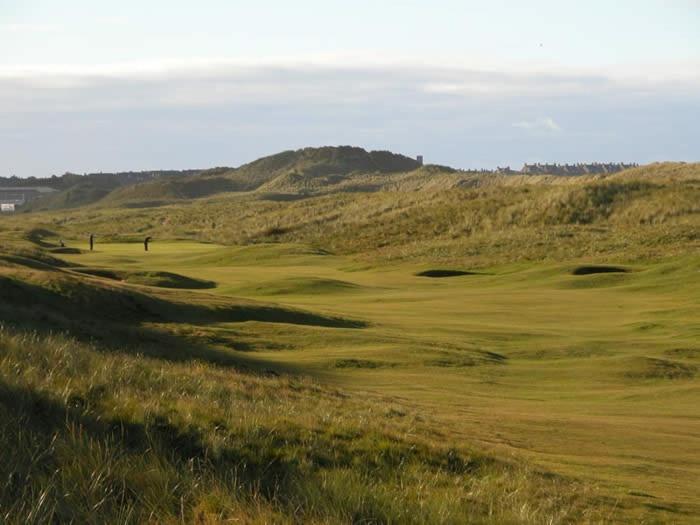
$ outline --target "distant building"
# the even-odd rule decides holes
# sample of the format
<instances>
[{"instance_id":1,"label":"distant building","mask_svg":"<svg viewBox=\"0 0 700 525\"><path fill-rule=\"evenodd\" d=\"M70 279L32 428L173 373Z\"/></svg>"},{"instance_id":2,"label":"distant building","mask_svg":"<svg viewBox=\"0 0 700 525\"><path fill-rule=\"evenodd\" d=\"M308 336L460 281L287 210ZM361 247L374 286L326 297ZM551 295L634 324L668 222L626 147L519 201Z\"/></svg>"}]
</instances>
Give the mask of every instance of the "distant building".
<instances>
[{"instance_id":1,"label":"distant building","mask_svg":"<svg viewBox=\"0 0 700 525\"><path fill-rule=\"evenodd\" d=\"M36 186L18 187L6 186L4 187L0 187L0 206L8 205L12 205L12 210L5 210L3 207L2 211L14 211L14 207L23 205L44 195L47 195L56 191L56 189L45 186Z\"/></svg>"},{"instance_id":2,"label":"distant building","mask_svg":"<svg viewBox=\"0 0 700 525\"><path fill-rule=\"evenodd\" d=\"M522 173L535 174L568 175L607 174L614 173L639 166L635 163L598 163L556 164L547 164L537 163L535 164L525 164L521 170Z\"/></svg>"},{"instance_id":3,"label":"distant building","mask_svg":"<svg viewBox=\"0 0 700 525\"><path fill-rule=\"evenodd\" d=\"M424 158L423 155L418 155L416 159L420 166L423 166L424 162Z\"/></svg>"}]
</instances>

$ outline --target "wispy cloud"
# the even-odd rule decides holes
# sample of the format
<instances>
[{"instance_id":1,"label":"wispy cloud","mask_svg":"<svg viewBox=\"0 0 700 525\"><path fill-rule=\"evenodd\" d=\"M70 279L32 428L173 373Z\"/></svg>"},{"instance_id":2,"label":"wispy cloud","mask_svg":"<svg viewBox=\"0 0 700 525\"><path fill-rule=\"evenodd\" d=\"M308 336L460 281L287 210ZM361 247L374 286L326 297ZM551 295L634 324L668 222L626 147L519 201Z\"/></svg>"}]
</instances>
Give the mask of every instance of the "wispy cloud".
<instances>
[{"instance_id":1,"label":"wispy cloud","mask_svg":"<svg viewBox=\"0 0 700 525\"><path fill-rule=\"evenodd\" d=\"M41 66L0 68L0 172L41 175L69 169L77 171L223 165L234 165L277 150L321 144L351 144L425 155L429 161L464 167L515 165L531 157L560 162L572 161L681 159L692 160L699 150L691 137L700 136L700 83L690 79L681 89L678 82L654 83L626 76L625 80L599 72L509 72L483 68L417 64L407 62L353 61L339 63L337 58L303 60L283 59L256 61L216 59L88 66Z\"/></svg>"},{"instance_id":2,"label":"wispy cloud","mask_svg":"<svg viewBox=\"0 0 700 525\"><path fill-rule=\"evenodd\" d=\"M306 60L280 59L261 62L219 59L118 64L94 66L31 66L0 69L0 110L9 112L102 109L120 109L174 107L207 107L231 104L285 104L302 102L316 104L353 103L361 104L385 102L435 106L470 104L476 100L518 100L559 97L600 97L669 96L683 92L677 83L651 86L648 81L621 80L598 73L548 72L503 72L462 67L424 66L408 63L382 64L378 61L339 63L331 57ZM518 122L516 127L554 129L553 122L544 121ZM700 81L691 84L700 90Z\"/></svg>"},{"instance_id":3,"label":"wispy cloud","mask_svg":"<svg viewBox=\"0 0 700 525\"><path fill-rule=\"evenodd\" d=\"M543 117L532 120L516 122L512 124L513 127L528 130L555 132L561 132L562 130L559 124L550 117Z\"/></svg>"}]
</instances>

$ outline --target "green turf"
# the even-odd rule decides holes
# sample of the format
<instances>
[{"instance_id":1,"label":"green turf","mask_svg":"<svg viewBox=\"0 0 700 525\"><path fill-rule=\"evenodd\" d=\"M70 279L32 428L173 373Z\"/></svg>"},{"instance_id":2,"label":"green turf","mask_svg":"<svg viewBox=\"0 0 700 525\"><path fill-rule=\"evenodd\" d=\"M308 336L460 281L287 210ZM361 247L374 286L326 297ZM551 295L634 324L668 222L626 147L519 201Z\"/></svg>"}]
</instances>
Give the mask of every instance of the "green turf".
<instances>
[{"instance_id":1,"label":"green turf","mask_svg":"<svg viewBox=\"0 0 700 525\"><path fill-rule=\"evenodd\" d=\"M299 372L348 390L392 396L434 416L459 439L479 442L490 450L522 456L547 469L593 482L615 497L633 499L631 514L683 520L700 512L697 484L700 474L700 258L693 255L625 266L626 273L577 273L573 270L590 264L585 260L553 264L521 264L482 269L477 274L434 279L418 276L425 266L404 263L377 265L358 270L349 258L331 255L298 245L263 245L239 248L181 242L160 242L146 254L135 244L100 244L96 252L62 256L66 261L95 268L170 272L191 278L215 281L216 289L189 292L206 302L220 296L259 299L336 318L360 319L368 324L362 329L279 324L273 326L253 320L243 323L213 323L207 328L224 342L233 334L246 347L245 359L277 371Z\"/></svg>"},{"instance_id":2,"label":"green turf","mask_svg":"<svg viewBox=\"0 0 700 525\"><path fill-rule=\"evenodd\" d=\"M311 166L303 178L292 172L262 181L261 190L223 194L165 205L157 183L71 212L6 215L0 222L0 510L16 509L14 524L32 516L81 522L93 511L104 521L256 522L695 523L700 513L700 342L700 164L650 165L607 177L534 177L455 173L426 168L412 173L350 173L344 178ZM286 167L284 154L259 173ZM96 251L88 251L87 231L96 233ZM154 237L148 254L141 245L146 235ZM115 420L129 430L115 434Z\"/></svg>"}]
</instances>

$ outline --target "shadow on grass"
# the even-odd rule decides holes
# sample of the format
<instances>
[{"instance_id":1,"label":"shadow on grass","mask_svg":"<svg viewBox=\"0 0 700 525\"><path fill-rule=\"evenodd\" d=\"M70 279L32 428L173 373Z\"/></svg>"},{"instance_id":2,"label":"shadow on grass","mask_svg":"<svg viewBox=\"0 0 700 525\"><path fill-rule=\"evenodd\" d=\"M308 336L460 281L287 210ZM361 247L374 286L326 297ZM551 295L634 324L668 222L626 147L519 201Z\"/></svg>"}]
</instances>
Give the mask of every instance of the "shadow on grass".
<instances>
[{"instance_id":1,"label":"shadow on grass","mask_svg":"<svg viewBox=\"0 0 700 525\"><path fill-rule=\"evenodd\" d=\"M53 257L44 251L26 250L15 250L11 253L0 253L0 261L11 265L29 268L29 269L45 271L57 271L70 265L63 260Z\"/></svg>"},{"instance_id":2,"label":"shadow on grass","mask_svg":"<svg viewBox=\"0 0 700 525\"><path fill-rule=\"evenodd\" d=\"M44 474L48 474L60 464L60 458L52 456L55 440L68 438L72 427L78 427L81 434L113 447L141 455L155 453L164 460L172 462L176 468L208 471L223 480L236 468L238 483L243 482L252 493L253 488L267 498L272 499L294 487L292 480L301 478L297 462L285 458L281 447L265 446L258 447L244 443L215 450L206 443L203 429L191 424L175 424L166 414L148 413L142 421L131 421L119 418L104 417L95 411L97 400L91 398L90 392L86 397L74 395L63 403L44 394L24 387L10 386L0 380L0 410L11 416L0 421L0 437L5 441L14 437L20 442L24 434L32 433L31 443L37 450L20 450L22 443L2 443L9 450L19 451L20 459L14 458L16 482L40 482ZM0 498L12 497L21 488L5 485L0 493ZM26 462L20 461L23 454L27 455ZM76 455L75 461L81 461Z\"/></svg>"},{"instance_id":3,"label":"shadow on grass","mask_svg":"<svg viewBox=\"0 0 700 525\"><path fill-rule=\"evenodd\" d=\"M50 248L58 246L54 243L45 241L46 238L58 238L58 233L42 228L35 228L30 230L26 233L24 237L29 241L35 244L40 247L45 248Z\"/></svg>"},{"instance_id":4,"label":"shadow on grass","mask_svg":"<svg viewBox=\"0 0 700 525\"><path fill-rule=\"evenodd\" d=\"M6 508L24 496L43 493L53 500L57 522L68 522L86 511L70 503L70 494L82 480L65 478L50 493L44 485L51 482L52 474L67 461L82 462L80 441L102 445L110 455L123 457L125 453L151 459L154 468L169 470L174 467L179 475L188 473L225 483L235 471L236 486L276 503L297 502L307 493L309 486L318 486L314 473L320 470L352 469L367 473L375 481L382 478L390 479L406 463L422 464L436 472L463 475L472 474L494 461L486 456L465 456L451 449L431 448L425 445L401 441L372 430L332 431L309 431L293 425L245 429L234 432L228 429L225 421L211 421L214 430L172 419L172 415L155 410L136 420L111 417L100 413L101 399L109 394L103 390L90 391L83 396L73 394L64 401L24 386L11 385L0 379L0 456L0 471L8 481L0 484L0 505ZM112 505L123 505L129 489L128 481L131 476L138 478L141 473L134 470L119 474L118 484L105 479L109 491L103 498L113 498ZM206 436L212 432L229 436L224 445L211 446ZM82 475L80 469L72 469Z\"/></svg>"},{"instance_id":5,"label":"shadow on grass","mask_svg":"<svg viewBox=\"0 0 700 525\"><path fill-rule=\"evenodd\" d=\"M212 281L192 278L182 275L170 272L162 271L122 271L100 268L90 268L81 267L72 269L73 271L81 274L134 284L175 289L211 289L216 287L216 283Z\"/></svg>"},{"instance_id":6,"label":"shadow on grass","mask_svg":"<svg viewBox=\"0 0 700 525\"><path fill-rule=\"evenodd\" d=\"M290 194L292 193L262 193L256 198L261 201L284 202L289 202L307 199L314 196L310 194L298 193Z\"/></svg>"},{"instance_id":7,"label":"shadow on grass","mask_svg":"<svg viewBox=\"0 0 700 525\"><path fill-rule=\"evenodd\" d=\"M22 307L37 310L38 315L44 312L62 312L73 318L104 321L131 322L165 322L199 324L254 321L303 325L332 328L362 328L366 326L365 322L356 320L327 316L304 311L270 305L254 303L233 304L229 303L205 304L182 302L123 288L107 286L74 278L63 276L36 284L20 277L0 275L0 294L5 308Z\"/></svg>"},{"instance_id":8,"label":"shadow on grass","mask_svg":"<svg viewBox=\"0 0 700 525\"><path fill-rule=\"evenodd\" d=\"M212 306L175 302L130 290L103 286L73 278L50 279L40 285L15 277L0 275L0 320L19 329L36 332L40 334L65 333L77 340L91 344L99 351L138 355L178 362L200 360L211 364L245 370L263 368L257 361L236 352L249 350L249 344L232 341L228 350L217 348L206 338L177 335L150 325L164 324L205 325L210 323L254 321L276 323L286 323L334 328L360 328L361 323L266 305L229 305Z\"/></svg>"}]
</instances>

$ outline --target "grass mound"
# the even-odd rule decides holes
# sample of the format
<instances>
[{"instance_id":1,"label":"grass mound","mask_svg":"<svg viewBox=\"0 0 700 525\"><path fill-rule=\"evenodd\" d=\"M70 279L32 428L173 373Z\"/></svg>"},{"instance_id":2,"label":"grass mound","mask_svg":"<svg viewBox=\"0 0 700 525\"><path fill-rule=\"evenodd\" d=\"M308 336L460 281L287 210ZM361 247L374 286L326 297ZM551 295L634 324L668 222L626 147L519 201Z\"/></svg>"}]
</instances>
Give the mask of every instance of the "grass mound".
<instances>
[{"instance_id":1,"label":"grass mound","mask_svg":"<svg viewBox=\"0 0 700 525\"><path fill-rule=\"evenodd\" d=\"M29 241L39 246L44 248L56 246L56 244L52 242L47 241L46 239L57 239L59 235L55 232L44 228L38 227L27 231L24 237Z\"/></svg>"},{"instance_id":2,"label":"grass mound","mask_svg":"<svg viewBox=\"0 0 700 525\"><path fill-rule=\"evenodd\" d=\"M97 268L89 268L82 267L72 270L81 274L93 276L120 281L123 280L123 273L107 269Z\"/></svg>"},{"instance_id":3,"label":"grass mound","mask_svg":"<svg viewBox=\"0 0 700 525\"><path fill-rule=\"evenodd\" d=\"M677 348L666 351L666 354L671 356L676 357L691 359L700 359L700 348Z\"/></svg>"},{"instance_id":4,"label":"grass mound","mask_svg":"<svg viewBox=\"0 0 700 525\"><path fill-rule=\"evenodd\" d=\"M172 323L207 324L227 322L233 323L250 321L293 324L334 328L363 328L366 324L361 321L322 315L302 310L249 301L216 300L212 298L190 295L183 291L176 295L171 292L160 291L149 293L108 283L84 279L74 274L47 270L42 265L38 269L26 269L0 268L0 292L5 300L0 305L0 313L3 319L24 322L37 319L43 319L53 324L78 330L87 337L108 338L111 331L118 333L133 329L143 323L168 322ZM97 269L92 273L111 279L120 276L115 271Z\"/></svg>"},{"instance_id":5,"label":"grass mound","mask_svg":"<svg viewBox=\"0 0 700 525\"><path fill-rule=\"evenodd\" d=\"M82 250L72 247L62 247L58 247L49 249L49 252L55 254L69 254L73 255L82 253Z\"/></svg>"},{"instance_id":6,"label":"grass mound","mask_svg":"<svg viewBox=\"0 0 700 525\"><path fill-rule=\"evenodd\" d=\"M216 286L216 282L192 278L171 272L159 271L117 271L108 269L96 268L80 268L73 271L80 273L134 284L166 288L179 289L210 289Z\"/></svg>"},{"instance_id":7,"label":"grass mound","mask_svg":"<svg viewBox=\"0 0 700 525\"><path fill-rule=\"evenodd\" d=\"M470 275L479 275L475 272L458 270L442 269L431 269L416 273L415 276L434 278L443 278L463 276Z\"/></svg>"},{"instance_id":8,"label":"grass mound","mask_svg":"<svg viewBox=\"0 0 700 525\"><path fill-rule=\"evenodd\" d=\"M631 370L627 374L628 377L639 379L652 379L671 380L692 379L696 375L698 370L697 366L666 359L645 357L634 360Z\"/></svg>"},{"instance_id":9,"label":"grass mound","mask_svg":"<svg viewBox=\"0 0 700 525\"><path fill-rule=\"evenodd\" d=\"M212 281L192 278L175 273L160 271L154 271L150 272L128 272L123 280L129 283L167 288L182 289L207 289L214 288L217 284Z\"/></svg>"},{"instance_id":10,"label":"grass mound","mask_svg":"<svg viewBox=\"0 0 700 525\"><path fill-rule=\"evenodd\" d=\"M610 351L593 344L589 345L583 345L567 347L561 347L520 351L517 355L528 359L545 360L570 359L588 359L610 355Z\"/></svg>"},{"instance_id":11,"label":"grass mound","mask_svg":"<svg viewBox=\"0 0 700 525\"><path fill-rule=\"evenodd\" d=\"M630 271L624 267L614 266L592 265L585 265L574 268L571 272L573 276L574 275L580 276L587 275L600 274L613 273L626 273Z\"/></svg>"},{"instance_id":12,"label":"grass mound","mask_svg":"<svg viewBox=\"0 0 700 525\"><path fill-rule=\"evenodd\" d=\"M252 293L258 295L310 295L331 294L348 293L363 290L362 286L350 282L334 279L312 278L288 278L278 280L268 281L255 286L251 286L244 288L238 291Z\"/></svg>"},{"instance_id":13,"label":"grass mound","mask_svg":"<svg viewBox=\"0 0 700 525\"><path fill-rule=\"evenodd\" d=\"M283 264L296 258L308 264L308 257L321 257L329 255L329 251L310 247L306 245L298 244L261 243L252 245L228 247L211 254L196 255L187 259L189 264L197 266L206 266L225 267L239 265L268 265L272 266Z\"/></svg>"},{"instance_id":14,"label":"grass mound","mask_svg":"<svg viewBox=\"0 0 700 525\"><path fill-rule=\"evenodd\" d=\"M353 368L360 369L374 369L395 366L391 363L383 362L373 360L361 359L357 359L351 358L349 359L339 359L334 362L334 367L341 369Z\"/></svg>"},{"instance_id":15,"label":"grass mound","mask_svg":"<svg viewBox=\"0 0 700 525\"><path fill-rule=\"evenodd\" d=\"M7 265L15 266L47 271L55 270L59 268L64 268L68 266L66 262L51 255L44 250L31 248L25 249L13 249L9 251L0 251L0 263Z\"/></svg>"},{"instance_id":16,"label":"grass mound","mask_svg":"<svg viewBox=\"0 0 700 525\"><path fill-rule=\"evenodd\" d=\"M476 360L468 357L446 357L426 361L425 365L430 366L448 368L459 368L472 367L478 364Z\"/></svg>"},{"instance_id":17,"label":"grass mound","mask_svg":"<svg viewBox=\"0 0 700 525\"><path fill-rule=\"evenodd\" d=\"M239 187L233 182L225 178L203 174L179 178L164 178L133 185L125 186L112 191L104 200L104 204L122 207L130 206L135 209L144 208L156 208L169 202L184 199L195 199L225 192L236 191Z\"/></svg>"}]
</instances>

